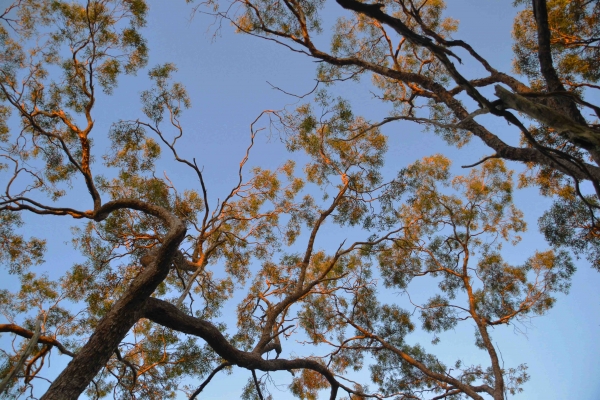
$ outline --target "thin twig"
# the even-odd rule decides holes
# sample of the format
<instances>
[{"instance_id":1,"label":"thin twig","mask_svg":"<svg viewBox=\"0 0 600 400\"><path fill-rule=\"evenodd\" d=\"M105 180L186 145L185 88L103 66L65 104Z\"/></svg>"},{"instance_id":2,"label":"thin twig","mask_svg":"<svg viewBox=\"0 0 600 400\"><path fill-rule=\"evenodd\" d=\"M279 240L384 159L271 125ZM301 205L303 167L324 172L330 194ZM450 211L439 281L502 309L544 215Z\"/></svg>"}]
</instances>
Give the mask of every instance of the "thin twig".
<instances>
[{"instance_id":1,"label":"thin twig","mask_svg":"<svg viewBox=\"0 0 600 400\"><path fill-rule=\"evenodd\" d=\"M259 396L260 400L264 400L262 393L260 389L259 383L257 379L256 374L254 369L252 369L251 372L252 372L252 376L254 381L258 396Z\"/></svg>"},{"instance_id":2,"label":"thin twig","mask_svg":"<svg viewBox=\"0 0 600 400\"><path fill-rule=\"evenodd\" d=\"M211 373L206 379L190 397L189 400L194 400L202 391L208 384L217 373L223 369L232 365L228 362L224 362L214 369Z\"/></svg>"}]
</instances>

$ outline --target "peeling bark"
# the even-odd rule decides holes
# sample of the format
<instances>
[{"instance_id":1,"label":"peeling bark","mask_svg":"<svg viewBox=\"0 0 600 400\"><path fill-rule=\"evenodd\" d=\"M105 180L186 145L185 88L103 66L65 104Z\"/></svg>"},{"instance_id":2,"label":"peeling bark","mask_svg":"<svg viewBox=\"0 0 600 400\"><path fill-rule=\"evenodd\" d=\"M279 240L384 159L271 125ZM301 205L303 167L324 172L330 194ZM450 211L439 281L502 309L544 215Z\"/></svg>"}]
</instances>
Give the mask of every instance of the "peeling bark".
<instances>
[{"instance_id":1,"label":"peeling bark","mask_svg":"<svg viewBox=\"0 0 600 400\"><path fill-rule=\"evenodd\" d=\"M577 145L591 152L596 152L600 151L600 132L587 126L574 121L564 115L549 107L541 104L535 103L518 94L512 93L499 85L495 85L495 94L501 99L503 104L506 108L510 108L525 114L531 118L549 127L554 129L568 140Z\"/></svg>"}]
</instances>

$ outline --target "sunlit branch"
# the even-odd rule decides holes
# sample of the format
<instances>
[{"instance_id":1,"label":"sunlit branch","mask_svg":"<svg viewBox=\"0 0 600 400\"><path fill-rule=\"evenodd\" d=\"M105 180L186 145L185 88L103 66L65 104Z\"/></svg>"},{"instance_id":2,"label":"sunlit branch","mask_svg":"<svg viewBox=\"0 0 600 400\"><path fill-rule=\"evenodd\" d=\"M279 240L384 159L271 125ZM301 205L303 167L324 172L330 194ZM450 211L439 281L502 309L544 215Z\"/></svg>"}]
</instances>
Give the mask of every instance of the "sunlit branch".
<instances>
[{"instance_id":1,"label":"sunlit branch","mask_svg":"<svg viewBox=\"0 0 600 400\"><path fill-rule=\"evenodd\" d=\"M397 348L378 336L370 332L366 329L358 325L353 321L348 318L342 313L338 313L339 316L345 320L349 324L368 337L377 340L386 349L397 355L409 364L417 368L426 375L436 380L448 383L453 385L472 398L476 400L483 400L483 397L477 394L477 392L486 392L490 394L494 394L484 389L477 390L469 385L467 385L450 376L432 371L423 364L406 353Z\"/></svg>"},{"instance_id":2,"label":"sunlit branch","mask_svg":"<svg viewBox=\"0 0 600 400\"><path fill-rule=\"evenodd\" d=\"M0 332L9 332L14 333L25 338L32 338L35 333L31 331L14 324L0 324ZM73 357L75 354L66 348L57 340L48 336L40 335L37 341L44 344L55 347L63 354Z\"/></svg>"},{"instance_id":3,"label":"sunlit branch","mask_svg":"<svg viewBox=\"0 0 600 400\"><path fill-rule=\"evenodd\" d=\"M32 335L26 347L8 375L0 382L0 395L4 392L12 380L22 367L26 360L29 356L36 346L41 334L42 317L40 316L37 318L35 330Z\"/></svg>"}]
</instances>

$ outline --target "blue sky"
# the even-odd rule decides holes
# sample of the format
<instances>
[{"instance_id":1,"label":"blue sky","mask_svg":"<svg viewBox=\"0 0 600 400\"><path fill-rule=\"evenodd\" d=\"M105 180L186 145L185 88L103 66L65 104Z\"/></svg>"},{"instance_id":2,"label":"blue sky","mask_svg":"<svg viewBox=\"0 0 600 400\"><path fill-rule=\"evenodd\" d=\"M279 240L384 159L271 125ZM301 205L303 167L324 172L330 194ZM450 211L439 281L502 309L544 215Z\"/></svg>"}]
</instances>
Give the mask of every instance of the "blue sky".
<instances>
[{"instance_id":1,"label":"blue sky","mask_svg":"<svg viewBox=\"0 0 600 400\"><path fill-rule=\"evenodd\" d=\"M187 112L195 122L189 126L203 138L197 144L211 146L211 154L201 153L209 183L217 187L225 182L224 176L234 177L235 164L225 154L241 156L248 133L248 124L264 109L278 109L297 100L272 89L267 82L293 93L305 93L313 87L315 64L309 59L267 41L232 33L232 27L223 26L219 37L213 42L209 19L197 16L188 23L189 9L181 5L152 2L149 29L152 64L172 60L180 68L176 78L185 83L193 102L193 109ZM596 360L600 351L600 300L597 289L600 285L600 274L590 268L584 260L579 260L569 296L560 296L556 305L547 315L535 319L527 326L498 328L492 333L507 366L527 362L531 378L517 399L567 399L594 400L600 398L600 363ZM515 12L511 1L487 0L450 0L447 14L460 21L459 32L454 36L468 42L499 70L510 72L512 59L510 32ZM461 172L457 165L470 163L491 152L476 141L460 150L449 147L433 134L421 132L419 126L404 123L389 126L383 131L391 137L386 169L396 170L423 156L439 152L448 155L454 162L456 174ZM507 247L507 259L521 262L536 249L544 249L548 247L537 230L537 219L550 204L548 199L540 197L534 189L517 191L516 204L524 212L530 228L522 243L513 249ZM384 117L387 110L370 93L371 87L367 76L360 84L346 82L333 88L332 92L350 99L354 111L373 120ZM450 359L478 352L472 345L472 328L447 333L442 343L430 351ZM248 373L238 371L231 376L219 375L206 390L206 398L234 398L238 396L238 388L245 383ZM279 144L272 141L259 147L254 154L254 162L260 164L281 157ZM491 119L486 125L512 144L518 140L518 132L505 124ZM481 71L470 71L468 63L459 67L467 76ZM327 12L338 12L338 6L334 4L326 7ZM274 392L275 398L288 398L283 392ZM511 168L519 169L519 164L511 164ZM279 373L284 381L287 373Z\"/></svg>"},{"instance_id":2,"label":"blue sky","mask_svg":"<svg viewBox=\"0 0 600 400\"><path fill-rule=\"evenodd\" d=\"M222 196L235 181L238 166L249 141L249 124L264 110L293 106L298 100L271 88L267 81L289 92L304 93L313 88L315 63L310 59L270 42L234 33L232 27L224 25L215 39L211 19L200 15L190 18L191 7L183 1L151 0L146 34L150 50L150 67L165 62L174 62L179 70L174 79L185 84L192 101L192 108L186 111L182 121L186 131L180 147L183 156L194 157L203 168L212 200ZM585 261L579 260L569 296L559 296L557 304L547 315L533 320L526 326L497 328L492 334L508 367L527 362L531 379L524 387L525 392L516 399L567 399L594 400L600 398L600 365L598 361L600 329L600 274L590 268ZM449 0L448 14L460 21L460 28L455 36L468 42L498 69L511 72L511 32L515 11L510 0ZM459 165L472 163L491 152L475 141L459 150L448 146L432 133L423 133L418 125L406 123L385 126L384 132L391 137L386 170L391 173L426 155L442 153L454 160L454 172L461 173ZM134 119L140 116L139 92L149 87L143 71L136 77L125 77L110 99L98 99L95 132L100 136L118 119ZM45 266L51 275L58 276L79 258L69 243L69 229L59 219L28 217L27 222L35 224L38 234L51 236ZM535 250L548 248L537 230L537 219L550 204L549 200L538 196L536 190L528 189L516 193L516 204L525 214L530 229L521 244L508 250L509 261L521 262ZM373 120L384 118L388 109L372 97L367 76L361 83L343 83L331 88L331 92L350 99L354 112ZM486 360L472 344L472 327L466 327L444 335L442 343L429 350L451 360L461 357ZM231 375L219 374L205 391L203 398L219 399L237 398L249 375L247 371L238 369ZM264 137L259 139L249 164L272 168L288 157L278 139ZM158 174L164 170L177 186L190 186L191 176L169 161L165 151L165 161L158 165ZM514 129L498 121L481 119L506 141L515 143L519 136ZM334 3L326 8L328 20L339 10ZM322 241L322 247L336 248L341 240ZM288 372L272 375L283 383L290 381ZM288 393L274 390L275 399L293 398ZM458 67L467 76L480 71L469 71L469 64ZM72 201L86 194L73 192L69 197ZM224 320L233 325L235 320L225 312ZM431 339L427 337L421 340L426 346ZM102 139L95 143L102 150ZM366 381L368 371L361 377Z\"/></svg>"}]
</instances>

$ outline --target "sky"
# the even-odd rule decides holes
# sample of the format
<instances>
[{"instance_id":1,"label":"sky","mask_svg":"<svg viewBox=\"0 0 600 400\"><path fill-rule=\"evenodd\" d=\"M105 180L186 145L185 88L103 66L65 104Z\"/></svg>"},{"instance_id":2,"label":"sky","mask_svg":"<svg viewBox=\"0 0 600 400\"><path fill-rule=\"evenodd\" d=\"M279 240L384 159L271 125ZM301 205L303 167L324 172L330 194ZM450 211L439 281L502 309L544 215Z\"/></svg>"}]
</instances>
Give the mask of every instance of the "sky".
<instances>
[{"instance_id":1,"label":"sky","mask_svg":"<svg viewBox=\"0 0 600 400\"><path fill-rule=\"evenodd\" d=\"M167 62L174 62L178 69L175 79L185 84L192 101L192 108L186 111L182 120L186 132L180 147L183 156L196 158L204 172L211 199L222 197L235 181L239 163L249 142L249 124L264 110L295 106L299 100L272 88L271 84L291 93L303 94L313 89L316 64L310 59L270 42L235 33L225 22L218 33L210 18L200 15L191 16L191 7L183 1L149 0L150 12L145 33L150 49L149 67ZM508 367L527 362L531 378L517 399L567 399L594 400L600 398L600 363L597 358L600 353L600 300L598 293L600 275L583 260L578 260L570 294L558 296L557 305L547 314L523 326L498 328L491 333ZM515 9L509 0L450 0L447 14L461 21L456 37L467 41L500 71L511 72L511 32ZM408 123L399 123L383 128L391 140L385 168L390 174L426 155L441 153L453 159L453 173L465 173L458 166L475 162L491 151L475 141L461 149L451 148L434 134L423 132L419 126ZM124 77L110 99L98 99L95 131L103 134L117 119L134 119L140 116L139 93L149 86L142 70L137 77ZM58 276L81 257L71 247L69 228L58 219L26 217L26 221L35 225L36 235L49 237L47 261L42 267L52 276ZM522 242L506 254L509 261L522 262L535 250L549 247L537 231L537 219L551 204L550 200L539 196L534 188L516 192L516 204L525 214L530 229ZM374 121L384 118L388 109L372 97L370 81L367 77L359 83L345 82L330 88L332 93L349 99L354 112ZM442 344L428 349L444 358L471 357L486 360L472 345L472 327L468 327L444 334ZM218 374L204 391L202 398L213 399L238 398L249 374L246 370L236 370L233 375ZM249 164L273 168L289 157L276 136L259 138ZM177 186L188 186L193 177L168 161L160 162L157 172L165 171ZM493 119L482 119L489 128L514 144L519 137L514 129ZM327 1L325 21L332 22L340 9L332 0ZM336 237L322 243L323 247L336 248L343 238ZM467 63L457 67L467 76L478 73ZM84 191L68 195L68 201L86 200ZM272 376L281 383L289 382L289 373L279 373ZM275 399L292 399L288 392L274 390ZM236 322L225 311L223 320L232 325ZM413 338L427 345L430 338ZM58 370L60 363L54 355L53 366ZM324 23L325 36L332 24ZM366 382L368 372L357 377ZM1 286L10 284L12 278L8 277ZM101 148L103 144L99 137L95 145ZM511 168L519 169L519 164L509 164Z\"/></svg>"}]
</instances>

